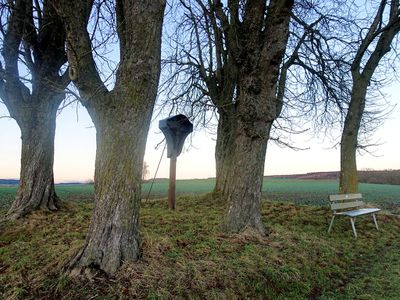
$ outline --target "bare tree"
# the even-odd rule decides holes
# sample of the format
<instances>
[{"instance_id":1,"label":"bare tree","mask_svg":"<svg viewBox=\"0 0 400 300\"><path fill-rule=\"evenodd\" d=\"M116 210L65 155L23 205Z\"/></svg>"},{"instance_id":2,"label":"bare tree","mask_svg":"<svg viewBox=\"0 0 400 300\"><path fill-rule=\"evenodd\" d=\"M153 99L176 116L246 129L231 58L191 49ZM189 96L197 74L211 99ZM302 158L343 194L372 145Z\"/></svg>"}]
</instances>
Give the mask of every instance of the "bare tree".
<instances>
[{"instance_id":1,"label":"bare tree","mask_svg":"<svg viewBox=\"0 0 400 300\"><path fill-rule=\"evenodd\" d=\"M216 2L200 1L180 1L169 14L172 19L170 23L177 25L173 31L164 38L168 44L166 57L163 61L163 73L167 74L164 81L161 85L160 93L166 101L160 103L162 110L166 107L172 110L183 111L192 118L197 126L209 127L212 119L217 117L217 136L215 152L216 166L216 184L213 191L216 196L222 195L227 183L227 176L231 167L234 142L233 135L235 123L234 110L234 105L237 95L236 90L238 69L234 57L228 54L226 39L216 12L216 6L221 5ZM229 8L224 8L229 13Z\"/></svg>"},{"instance_id":2,"label":"bare tree","mask_svg":"<svg viewBox=\"0 0 400 300\"><path fill-rule=\"evenodd\" d=\"M376 14L375 21L370 22L373 8L376 2L370 1L361 4L345 1L297 1L294 7L286 55L280 71L276 94L277 116L283 113L294 116L302 123L307 121L314 123L315 133L326 133L331 128L336 129L341 126L344 132L341 144L342 158L342 182L349 178L356 182L355 154L357 149L365 148L360 142L359 131L361 127L368 138L381 119L379 113L382 109L372 87L379 88L380 81L372 78L378 63L389 49L396 30L396 12L384 15L384 7L396 7L396 2L379 1L381 9ZM227 7L219 6L218 1L181 1L184 13L177 21L178 25L171 46L173 50L166 58L166 67L172 70L166 81L162 92L166 92L166 98L178 107L189 107L189 114L193 116L201 115L204 121L209 112L213 113L217 108L218 116L217 143L215 152L216 160L216 181L215 192L224 195L225 191L229 187L228 178L234 167L235 128L237 124L236 108L240 90L238 83L238 67L231 44L243 46L246 42L240 39L241 22L245 22L245 2L228 2ZM361 84L365 89L364 101L353 101L360 92ZM368 91L371 101L368 110L364 110L367 88L371 85ZM221 11L228 16L228 25L221 16ZM239 11L238 16L239 21L235 23L235 11ZM349 176L348 170L349 168L353 170ZM341 182L341 191L345 192Z\"/></svg>"},{"instance_id":3,"label":"bare tree","mask_svg":"<svg viewBox=\"0 0 400 300\"><path fill-rule=\"evenodd\" d=\"M233 103L237 102L237 64L229 53L226 38L223 34L215 8L211 2L201 1L188 2L180 1L181 5L170 13L172 19L170 23L176 24L172 33L166 35L167 53L163 62L165 77L160 93L166 100L161 103L161 107L184 112L197 120L197 125L210 127L209 121L216 115L218 120L217 131L217 141L215 150L216 166L216 184L214 190L216 196L223 194L227 185L227 176L234 164L232 160L234 140L233 136L235 120ZM322 1L298 1L294 6L292 13L293 17L289 27L290 33L285 56L279 70L279 78L277 83L276 100L279 105L277 109L277 119L273 122L269 139L281 146L300 149L288 142L287 135L305 132L303 121L307 115L322 103L325 103L324 121L331 111L330 107L334 105L335 111L330 114L330 121L337 120L336 105L345 99L336 92L343 90L340 83L335 86L327 83L340 82L339 74L333 72L332 67L323 69L319 66L332 54L322 56L314 53L316 38L315 32L328 30L330 25L342 19L337 15L338 9L343 3L337 1L333 4ZM320 73L329 78L324 81L318 80ZM325 41L318 41L320 45Z\"/></svg>"},{"instance_id":4,"label":"bare tree","mask_svg":"<svg viewBox=\"0 0 400 300\"><path fill-rule=\"evenodd\" d=\"M292 87L302 87L295 100L291 101L290 94L294 94L289 88L287 105L297 105L297 109L303 111L304 115L315 122L317 132L321 131L321 127L336 129L339 125L342 129L340 145L341 151L340 192L345 193L358 192L358 185L356 159L357 150L364 149L369 138L382 121L382 113L385 109L379 99L379 89L387 82L390 72L389 61L382 61L390 50L393 41L400 29L399 8L399 1L371 1L360 6L354 3L343 3L335 8L336 13L329 12L333 7L331 3L326 3L327 8L313 10L312 17L302 18L294 16L297 22L302 28L305 34L303 45L294 62L295 67L291 69L292 75L289 80ZM296 30L291 34L300 39ZM366 136L360 137L361 128ZM379 71L379 64L383 65Z\"/></svg>"},{"instance_id":5,"label":"bare tree","mask_svg":"<svg viewBox=\"0 0 400 300\"><path fill-rule=\"evenodd\" d=\"M282 103L278 95L277 81L287 41L289 22L293 1L265 1L228 1L226 5L219 1L188 1L181 0L180 4L184 12L178 28L178 36L184 39L175 41L176 49L165 61L174 64L179 69L166 81L167 99L173 103L187 98L191 112L196 113L197 108L213 113L216 107L219 115L217 133L216 158L217 180L215 192L226 200L229 206L225 223L227 231L239 232L247 228L265 234L260 214L261 188L263 177L265 153L272 123L280 114ZM178 84L182 87L178 90L168 89L168 85L173 86Z\"/></svg>"},{"instance_id":6,"label":"bare tree","mask_svg":"<svg viewBox=\"0 0 400 300\"><path fill-rule=\"evenodd\" d=\"M120 53L120 62L117 69L115 84L113 90L108 90L101 79L93 58L91 39L87 30L88 22L93 3L92 0L79 1L51 0L57 11L62 16L67 36L67 52L71 70L70 75L80 94L82 103L88 111L96 128L97 146L95 169L95 206L88 235L84 246L68 265L74 274L87 269L99 269L112 275L125 262L135 261L141 257L141 244L139 234L139 210L141 195L141 184L143 160L147 135L156 95L160 69L161 30L165 3L160 0L130 1L116 0L115 10Z\"/></svg>"},{"instance_id":7,"label":"bare tree","mask_svg":"<svg viewBox=\"0 0 400 300\"><path fill-rule=\"evenodd\" d=\"M389 1L381 0L372 21L368 27L359 29L361 38L359 41L357 50L351 64L352 91L349 105L344 124L341 143L340 193L352 193L358 191L358 179L356 161L356 151L360 147L359 138L360 125L365 114L366 99L368 90L375 71L379 65L382 59L391 49L391 45L393 40L400 30L400 20L399 1L395 0Z\"/></svg>"},{"instance_id":8,"label":"bare tree","mask_svg":"<svg viewBox=\"0 0 400 300\"><path fill-rule=\"evenodd\" d=\"M0 95L8 110L11 117L15 119L21 130L22 148L21 159L20 183L16 198L7 214L8 218L15 219L23 216L36 209L57 210L58 197L55 192L53 175L54 141L57 109L65 97L65 88L70 82L63 66L66 62L65 43L65 33L60 19L53 8L45 1L18 0L14 1L1 1L1 27L2 45L1 53L5 63L0 65Z\"/></svg>"},{"instance_id":9,"label":"bare tree","mask_svg":"<svg viewBox=\"0 0 400 300\"><path fill-rule=\"evenodd\" d=\"M279 70L285 51L288 36L289 22L293 1L270 1L267 8L266 1L247 1L244 5L242 13L242 22L240 16L240 3L232 0L230 8L230 19L223 10L221 2L215 8L217 17L221 24L222 31L225 35L227 48L236 63L237 71L236 102L229 105L234 107L235 124L233 134L234 143L232 160L233 165L227 178L227 185L223 194L229 204L226 221L226 226L229 231L237 232L248 228L264 234L265 230L261 220L260 208L261 202L261 191L264 169L265 153L272 124L279 114L282 106L277 97L277 81L279 74Z\"/></svg>"}]
</instances>

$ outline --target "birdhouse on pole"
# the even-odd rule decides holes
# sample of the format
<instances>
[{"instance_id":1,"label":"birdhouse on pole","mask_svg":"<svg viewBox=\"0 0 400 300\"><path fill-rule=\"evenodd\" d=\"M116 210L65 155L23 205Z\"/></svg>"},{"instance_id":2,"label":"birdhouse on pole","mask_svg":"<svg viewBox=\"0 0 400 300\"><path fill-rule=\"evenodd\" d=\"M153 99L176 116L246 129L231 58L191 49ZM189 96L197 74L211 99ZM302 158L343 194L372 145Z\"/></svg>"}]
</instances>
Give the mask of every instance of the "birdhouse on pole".
<instances>
[{"instance_id":1,"label":"birdhouse on pole","mask_svg":"<svg viewBox=\"0 0 400 300\"><path fill-rule=\"evenodd\" d=\"M176 166L177 158L182 151L184 142L186 138L193 130L193 125L186 116L180 114L159 121L159 128L163 133L166 139L167 147L167 157L170 158L170 166L169 187L168 200L170 209L175 209L176 175Z\"/></svg>"}]
</instances>

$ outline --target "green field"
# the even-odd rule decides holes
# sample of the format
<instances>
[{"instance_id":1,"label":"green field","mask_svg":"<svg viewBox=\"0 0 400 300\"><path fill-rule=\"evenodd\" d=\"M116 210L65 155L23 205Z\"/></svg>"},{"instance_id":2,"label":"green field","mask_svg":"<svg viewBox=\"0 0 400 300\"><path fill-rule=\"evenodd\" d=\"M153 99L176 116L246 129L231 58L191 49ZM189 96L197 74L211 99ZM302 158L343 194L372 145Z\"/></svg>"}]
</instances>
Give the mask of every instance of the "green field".
<instances>
[{"instance_id":1,"label":"green field","mask_svg":"<svg viewBox=\"0 0 400 300\"><path fill-rule=\"evenodd\" d=\"M309 180L287 179L265 179L263 186L263 195L267 200L282 202L288 202L300 205L306 204L311 205L327 205L327 195L338 193L338 180ZM360 184L360 190L366 202L374 203L388 210L399 212L400 202L400 185L368 184L363 184ZM176 185L177 195L194 195L205 194L211 192L215 183L215 179L192 179L190 180L178 180ZM89 198L93 196L93 185L83 184L81 185L57 185L56 189L59 196L63 199L74 199ZM0 186L0 210L6 209L12 201L16 192L16 186ZM168 179L155 180L149 197L150 199L166 197L168 190ZM143 199L147 199L151 183L150 181L143 184Z\"/></svg>"}]
</instances>

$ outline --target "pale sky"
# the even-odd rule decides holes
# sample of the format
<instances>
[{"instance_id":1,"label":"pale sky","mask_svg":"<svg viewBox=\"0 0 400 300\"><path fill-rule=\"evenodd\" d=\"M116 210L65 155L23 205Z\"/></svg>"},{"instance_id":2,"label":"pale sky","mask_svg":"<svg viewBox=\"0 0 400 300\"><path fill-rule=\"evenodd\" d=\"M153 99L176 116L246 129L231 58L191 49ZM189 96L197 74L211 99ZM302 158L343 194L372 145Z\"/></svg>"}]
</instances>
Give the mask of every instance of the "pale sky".
<instances>
[{"instance_id":1,"label":"pale sky","mask_svg":"<svg viewBox=\"0 0 400 300\"><path fill-rule=\"evenodd\" d=\"M55 156L54 173L56 182L75 181L83 181L92 179L94 172L95 148L95 129L89 117L84 108L67 107L57 119L57 125L55 141ZM274 175L313 172L320 171L338 171L340 166L339 148L332 149L333 141L304 134L292 138L296 146L311 149L303 151L296 151L281 148L273 144L269 145L266 158L265 175ZM385 90L392 105L397 103L399 107L395 108L390 116L375 134L374 140L384 144L375 148L374 156L367 154L358 157L358 169L400 169L400 159L398 155L400 148L399 132L400 128L400 102L398 98L400 87L400 82ZM199 131L192 137L192 146L185 149L183 153L178 157L177 174L177 179L215 177L215 169L214 149L216 136L204 131ZM8 115L4 105L0 103L0 178L19 178L21 144L19 128L14 120L1 117ZM149 132L145 158L150 170L150 177L153 177L162 152L162 146L155 151L155 147L163 138L158 128L158 120L154 120ZM157 177L168 177L169 171L169 162L165 152ZM116 51L110 52L110 56L118 62L118 45L114 45Z\"/></svg>"},{"instance_id":2,"label":"pale sky","mask_svg":"<svg viewBox=\"0 0 400 300\"><path fill-rule=\"evenodd\" d=\"M82 107L77 111L75 107L68 107L58 116L55 143L55 156L54 173L56 182L76 181L85 181L93 178L95 153L95 130L89 116ZM339 171L339 149L332 149L331 141L323 141L322 137L318 138L303 135L292 137L297 146L311 149L303 151L296 151L281 148L275 145L269 145L266 158L265 175L275 175L324 171ZM216 136L204 131L199 131L192 137L192 147L186 148L178 158L177 169L177 179L215 177L215 170L214 149ZM383 144L375 149L374 156L367 154L358 157L358 169L370 168L375 169L400 169L400 160L399 156L400 146L399 132L400 128L400 106L395 108L392 114L375 134L374 138ZM15 121L7 118L0 118L0 178L18 178L20 165L20 131ZM150 173L149 177L153 177L162 152L163 145L155 151L155 146L164 138L158 129L158 120L154 120L150 129L146 150L145 161L149 164ZM165 151L157 177L168 177L169 163ZM389 95L399 95L398 90L395 86L387 90ZM0 103L0 116L8 115L4 105ZM388 98L392 104L399 103L398 98L392 97Z\"/></svg>"}]
</instances>

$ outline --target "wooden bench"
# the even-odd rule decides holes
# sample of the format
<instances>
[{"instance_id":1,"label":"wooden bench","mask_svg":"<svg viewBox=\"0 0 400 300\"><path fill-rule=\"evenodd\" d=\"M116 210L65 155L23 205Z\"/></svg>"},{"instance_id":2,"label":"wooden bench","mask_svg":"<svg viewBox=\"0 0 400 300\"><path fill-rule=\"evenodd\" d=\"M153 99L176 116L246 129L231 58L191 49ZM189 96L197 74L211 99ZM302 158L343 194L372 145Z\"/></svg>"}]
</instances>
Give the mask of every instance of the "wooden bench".
<instances>
[{"instance_id":1,"label":"wooden bench","mask_svg":"<svg viewBox=\"0 0 400 300\"><path fill-rule=\"evenodd\" d=\"M358 193L359 194L346 194L330 195L329 199L331 206L332 211L333 209L333 214L331 222L329 226L328 233L330 232L336 215L346 216L350 217L351 226L355 237L357 237L357 233L355 227L355 218L361 215L372 214L373 219L376 229L379 230L376 218L376 213L381 210L377 208L360 208L365 205L362 199L362 195Z\"/></svg>"}]
</instances>

